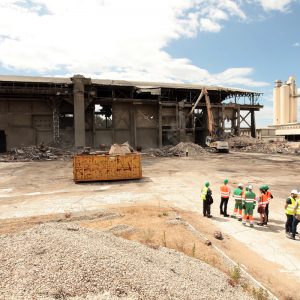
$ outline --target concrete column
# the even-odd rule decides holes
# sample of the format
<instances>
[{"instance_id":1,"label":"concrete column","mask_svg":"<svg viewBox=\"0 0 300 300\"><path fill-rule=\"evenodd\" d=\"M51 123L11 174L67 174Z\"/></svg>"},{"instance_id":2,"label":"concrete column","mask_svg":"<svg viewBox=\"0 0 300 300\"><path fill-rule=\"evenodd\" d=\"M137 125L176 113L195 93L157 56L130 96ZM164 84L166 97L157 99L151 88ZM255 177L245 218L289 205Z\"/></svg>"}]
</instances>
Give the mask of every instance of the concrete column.
<instances>
[{"instance_id":1,"label":"concrete column","mask_svg":"<svg viewBox=\"0 0 300 300\"><path fill-rule=\"evenodd\" d=\"M159 139L158 137L158 143L160 149L162 146L162 106L160 102L159 105L159 122L158 135Z\"/></svg>"},{"instance_id":2,"label":"concrete column","mask_svg":"<svg viewBox=\"0 0 300 300\"><path fill-rule=\"evenodd\" d=\"M137 136L136 119L136 114L137 116L136 109L137 109L136 105L132 104L131 103L130 112L130 117L131 135L131 145L136 149L137 146L139 146L141 145L137 145Z\"/></svg>"},{"instance_id":3,"label":"concrete column","mask_svg":"<svg viewBox=\"0 0 300 300\"><path fill-rule=\"evenodd\" d=\"M76 75L71 79L73 83L73 87L74 115L74 127L75 133L74 131L75 141L75 147L85 147L85 109L84 88L85 84L89 83L91 79L88 79L81 75Z\"/></svg>"},{"instance_id":4,"label":"concrete column","mask_svg":"<svg viewBox=\"0 0 300 300\"><path fill-rule=\"evenodd\" d=\"M240 106L238 106L237 109L237 136L240 136L240 119L241 121L240 112Z\"/></svg>"},{"instance_id":5,"label":"concrete column","mask_svg":"<svg viewBox=\"0 0 300 300\"><path fill-rule=\"evenodd\" d=\"M221 112L222 118L222 122L221 127L222 125L222 131L224 135L225 131L225 107L223 103L222 106Z\"/></svg>"},{"instance_id":6,"label":"concrete column","mask_svg":"<svg viewBox=\"0 0 300 300\"><path fill-rule=\"evenodd\" d=\"M253 110L251 110L251 137L256 138L256 130L255 115L255 111Z\"/></svg>"}]
</instances>

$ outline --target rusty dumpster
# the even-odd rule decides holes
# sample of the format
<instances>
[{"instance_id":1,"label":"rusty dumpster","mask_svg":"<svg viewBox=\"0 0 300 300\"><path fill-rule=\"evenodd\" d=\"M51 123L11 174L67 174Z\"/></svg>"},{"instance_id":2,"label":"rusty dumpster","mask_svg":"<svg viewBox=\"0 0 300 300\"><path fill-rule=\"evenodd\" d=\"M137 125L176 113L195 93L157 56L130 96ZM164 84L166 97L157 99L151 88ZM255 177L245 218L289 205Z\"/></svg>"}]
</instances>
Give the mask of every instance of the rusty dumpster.
<instances>
[{"instance_id":1,"label":"rusty dumpster","mask_svg":"<svg viewBox=\"0 0 300 300\"><path fill-rule=\"evenodd\" d=\"M124 180L127 179L137 179L142 178L141 155L137 153L129 153L131 154L117 155L112 155L104 154L106 155L92 154L79 154L74 156L73 161L73 177L75 182L98 181Z\"/></svg>"}]
</instances>

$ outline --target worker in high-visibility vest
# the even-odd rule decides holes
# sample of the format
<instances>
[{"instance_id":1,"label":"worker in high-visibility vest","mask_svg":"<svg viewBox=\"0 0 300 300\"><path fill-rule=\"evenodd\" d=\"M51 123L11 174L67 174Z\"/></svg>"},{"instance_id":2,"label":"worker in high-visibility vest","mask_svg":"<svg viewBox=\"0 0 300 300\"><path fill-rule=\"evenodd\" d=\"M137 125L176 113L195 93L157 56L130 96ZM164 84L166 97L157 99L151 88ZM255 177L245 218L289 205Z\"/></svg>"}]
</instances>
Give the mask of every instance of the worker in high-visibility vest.
<instances>
[{"instance_id":1,"label":"worker in high-visibility vest","mask_svg":"<svg viewBox=\"0 0 300 300\"><path fill-rule=\"evenodd\" d=\"M265 210L265 218L266 216L265 220L264 225L268 225L267 224L269 220L269 205L272 199L273 199L273 195L272 194L269 190L269 186L268 185L264 185L263 187L265 191L265 196L267 201L265 202L267 202Z\"/></svg>"},{"instance_id":2,"label":"worker in high-visibility vest","mask_svg":"<svg viewBox=\"0 0 300 300\"><path fill-rule=\"evenodd\" d=\"M252 185L248 185L248 191L245 192L243 196L243 206L244 210L243 221L243 225L247 226L246 225L246 222L249 217L250 227L254 227L253 220L253 212L255 208L256 202L256 195L253 191L253 187Z\"/></svg>"},{"instance_id":3,"label":"worker in high-visibility vest","mask_svg":"<svg viewBox=\"0 0 300 300\"><path fill-rule=\"evenodd\" d=\"M229 215L227 213L227 208L228 202L230 195L230 189L228 185L228 179L225 179L224 182L224 184L220 186L221 199L220 206L220 214L223 215L225 216L223 217L229 217Z\"/></svg>"},{"instance_id":4,"label":"worker in high-visibility vest","mask_svg":"<svg viewBox=\"0 0 300 300\"><path fill-rule=\"evenodd\" d=\"M211 215L211 211L210 207L213 201L211 189L209 187L209 182L205 182L204 186L202 189L201 194L201 198L203 202L203 216L210 218L212 217Z\"/></svg>"},{"instance_id":5,"label":"worker in high-visibility vest","mask_svg":"<svg viewBox=\"0 0 300 300\"><path fill-rule=\"evenodd\" d=\"M300 193L299 191L298 196L294 209L294 213L292 225L292 233L291 237L294 241L297 231L297 226L300 221Z\"/></svg>"},{"instance_id":6,"label":"worker in high-visibility vest","mask_svg":"<svg viewBox=\"0 0 300 300\"><path fill-rule=\"evenodd\" d=\"M243 184L241 183L239 183L237 188L233 190L233 197L235 201L234 211L231 217L234 218L238 217L238 220L241 221L242 221L242 202L243 188Z\"/></svg>"},{"instance_id":7,"label":"worker in high-visibility vest","mask_svg":"<svg viewBox=\"0 0 300 300\"><path fill-rule=\"evenodd\" d=\"M295 189L290 192L290 197L287 198L285 206L285 211L287 219L285 226L285 231L289 238L292 231L292 226L294 214L294 210L297 199L298 193Z\"/></svg>"},{"instance_id":8,"label":"worker in high-visibility vest","mask_svg":"<svg viewBox=\"0 0 300 300\"><path fill-rule=\"evenodd\" d=\"M260 187L260 191L261 193L259 197L258 204L258 213L260 213L260 222L256 224L260 226L267 225L269 212L269 205L270 201L273 197L271 193L267 190L270 188L266 185L263 185Z\"/></svg>"}]
</instances>

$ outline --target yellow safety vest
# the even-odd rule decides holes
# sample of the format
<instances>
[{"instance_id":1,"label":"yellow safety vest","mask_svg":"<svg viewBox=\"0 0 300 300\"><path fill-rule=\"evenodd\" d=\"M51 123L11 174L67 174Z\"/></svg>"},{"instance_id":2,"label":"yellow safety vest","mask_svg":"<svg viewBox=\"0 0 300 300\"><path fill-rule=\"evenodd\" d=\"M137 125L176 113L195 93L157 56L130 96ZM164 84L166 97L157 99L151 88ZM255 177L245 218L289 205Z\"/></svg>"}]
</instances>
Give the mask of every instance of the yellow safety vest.
<instances>
[{"instance_id":1,"label":"yellow safety vest","mask_svg":"<svg viewBox=\"0 0 300 300\"><path fill-rule=\"evenodd\" d=\"M297 203L296 215L300 215L300 198L299 200L298 198Z\"/></svg>"},{"instance_id":2,"label":"yellow safety vest","mask_svg":"<svg viewBox=\"0 0 300 300\"><path fill-rule=\"evenodd\" d=\"M291 204L288 204L287 208L285 209L285 213L288 215L294 215L294 211L295 203L296 200L294 198L290 197L288 198L291 200Z\"/></svg>"},{"instance_id":3,"label":"yellow safety vest","mask_svg":"<svg viewBox=\"0 0 300 300\"><path fill-rule=\"evenodd\" d=\"M208 192L208 187L204 186L202 190L201 197L201 198L204 202L206 200L207 190Z\"/></svg>"}]
</instances>

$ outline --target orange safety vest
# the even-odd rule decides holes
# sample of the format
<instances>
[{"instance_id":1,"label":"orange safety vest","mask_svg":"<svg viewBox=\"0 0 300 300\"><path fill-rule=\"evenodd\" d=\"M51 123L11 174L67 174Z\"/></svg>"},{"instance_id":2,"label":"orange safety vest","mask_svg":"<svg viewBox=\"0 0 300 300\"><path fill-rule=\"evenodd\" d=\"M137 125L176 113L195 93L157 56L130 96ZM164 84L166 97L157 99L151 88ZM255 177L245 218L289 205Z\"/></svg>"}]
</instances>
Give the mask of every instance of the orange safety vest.
<instances>
[{"instance_id":1,"label":"orange safety vest","mask_svg":"<svg viewBox=\"0 0 300 300\"><path fill-rule=\"evenodd\" d=\"M223 184L220 188L221 196L223 198L229 198L230 192L230 190L228 186L224 184L224 186Z\"/></svg>"},{"instance_id":2,"label":"orange safety vest","mask_svg":"<svg viewBox=\"0 0 300 300\"><path fill-rule=\"evenodd\" d=\"M267 191L266 193L261 195L260 198L259 206L261 206L265 208L268 203L270 202L271 198L271 193Z\"/></svg>"},{"instance_id":3,"label":"orange safety vest","mask_svg":"<svg viewBox=\"0 0 300 300\"><path fill-rule=\"evenodd\" d=\"M267 200L269 204L270 202L272 198L271 199L272 194L268 191L266 193L267 196Z\"/></svg>"}]
</instances>

